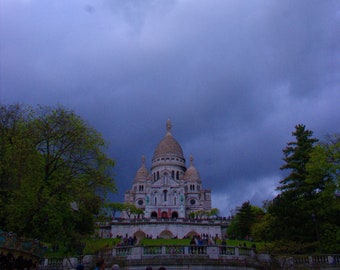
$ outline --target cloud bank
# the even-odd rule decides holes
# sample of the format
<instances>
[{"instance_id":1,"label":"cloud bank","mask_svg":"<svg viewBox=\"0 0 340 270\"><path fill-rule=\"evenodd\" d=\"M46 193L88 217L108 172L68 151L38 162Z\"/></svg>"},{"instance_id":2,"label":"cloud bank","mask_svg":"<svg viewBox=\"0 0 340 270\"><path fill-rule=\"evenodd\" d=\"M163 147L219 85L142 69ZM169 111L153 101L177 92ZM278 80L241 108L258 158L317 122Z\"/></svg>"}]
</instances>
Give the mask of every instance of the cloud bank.
<instances>
[{"instance_id":1,"label":"cloud bank","mask_svg":"<svg viewBox=\"0 0 340 270\"><path fill-rule=\"evenodd\" d=\"M257 205L275 195L275 188L282 177L282 150L292 138L291 134L296 124L303 123L320 139L328 133L339 133L340 69L340 8L337 1L198 1L138 1L118 0L90 1L78 0L72 1L2 0L0 12L0 102L4 104L16 103L55 105L62 104L74 110L99 131L110 144L109 155L116 160L116 180L119 191L112 200L123 200L123 194L131 185L144 153L150 166L154 149L165 134L165 123L168 118L172 119L174 136L182 146L186 159L193 153L204 187L212 189L213 204L226 216L237 206L248 200Z\"/></svg>"}]
</instances>

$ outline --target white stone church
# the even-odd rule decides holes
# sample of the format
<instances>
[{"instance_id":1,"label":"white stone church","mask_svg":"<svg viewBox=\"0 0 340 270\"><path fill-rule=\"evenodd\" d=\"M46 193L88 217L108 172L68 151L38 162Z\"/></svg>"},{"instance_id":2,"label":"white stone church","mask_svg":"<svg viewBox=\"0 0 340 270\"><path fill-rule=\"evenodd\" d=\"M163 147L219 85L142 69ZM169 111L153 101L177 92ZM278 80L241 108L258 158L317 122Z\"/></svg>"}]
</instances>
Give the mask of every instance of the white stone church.
<instances>
[{"instance_id":1,"label":"white stone church","mask_svg":"<svg viewBox=\"0 0 340 270\"><path fill-rule=\"evenodd\" d=\"M185 158L181 146L171 134L172 125L169 119L166 124L166 135L159 143L154 152L150 172L145 165L145 156L142 157L142 163L136 174L133 182L132 189L125 193L125 203L131 203L144 210L144 218L189 218L189 213L201 210L206 211L211 211L211 191L203 188L200 176L193 164L193 157L190 155L190 164L187 169Z\"/></svg>"},{"instance_id":2,"label":"white stone church","mask_svg":"<svg viewBox=\"0 0 340 270\"><path fill-rule=\"evenodd\" d=\"M203 211L207 212L211 211L211 190L203 188L201 179L199 174L193 163L194 157L190 156L190 163L188 168L186 162L181 145L176 140L171 133L172 127L169 119L166 124L166 134L155 149L150 170L146 168L144 155L142 158L142 163L136 174L132 184L132 188L125 193L124 202L132 204L143 210L144 214L141 216L128 216L123 211L120 219L116 219L108 226L102 227L100 233L102 237L131 236L140 239L151 236L153 237L168 238L177 237L181 238L188 237L195 235L208 235L212 237L221 237L224 226L222 220L194 219L190 218L190 213L199 211Z\"/></svg>"}]
</instances>

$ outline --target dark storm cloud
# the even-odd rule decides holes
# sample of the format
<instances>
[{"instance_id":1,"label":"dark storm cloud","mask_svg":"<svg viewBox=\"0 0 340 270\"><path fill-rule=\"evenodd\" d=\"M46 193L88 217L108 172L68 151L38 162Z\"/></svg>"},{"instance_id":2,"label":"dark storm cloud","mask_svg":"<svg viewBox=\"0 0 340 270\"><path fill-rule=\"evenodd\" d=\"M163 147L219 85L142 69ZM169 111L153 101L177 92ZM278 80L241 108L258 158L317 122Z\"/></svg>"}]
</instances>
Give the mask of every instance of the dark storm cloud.
<instances>
[{"instance_id":1,"label":"dark storm cloud","mask_svg":"<svg viewBox=\"0 0 340 270\"><path fill-rule=\"evenodd\" d=\"M2 103L24 102L30 104L63 104L73 109L101 132L110 145L109 154L117 161L116 176L119 192L113 199L122 200L124 191L130 188L136 171L140 165L141 156L145 153L149 166L155 147L165 134L165 122L169 117L173 123L173 134L182 146L187 160L193 153L195 166L199 170L205 187L212 189L214 206L220 208L227 215L231 209L247 200L260 206L262 200L271 199L282 176L279 168L282 164L282 150L287 142L293 139L290 135L296 124L303 123L320 138L328 133L340 132L337 124L340 119L338 103L340 99L339 83L340 53L338 42L340 23L340 9L337 1L246 1L82 1L3 0L1 4L0 99Z\"/></svg>"}]
</instances>

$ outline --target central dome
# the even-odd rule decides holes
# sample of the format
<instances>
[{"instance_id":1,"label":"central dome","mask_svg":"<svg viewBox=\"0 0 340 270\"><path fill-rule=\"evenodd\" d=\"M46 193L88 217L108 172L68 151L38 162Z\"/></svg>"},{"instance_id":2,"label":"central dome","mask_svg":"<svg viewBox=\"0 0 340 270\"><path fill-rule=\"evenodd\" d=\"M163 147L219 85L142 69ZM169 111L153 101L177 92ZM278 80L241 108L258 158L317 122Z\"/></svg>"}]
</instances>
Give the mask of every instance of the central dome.
<instances>
[{"instance_id":1,"label":"central dome","mask_svg":"<svg viewBox=\"0 0 340 270\"><path fill-rule=\"evenodd\" d=\"M161 141L158 145L154 153L154 157L152 158L156 158L161 156L170 155L175 155L181 158L184 158L182 149L179 143L173 138L171 134L167 134Z\"/></svg>"},{"instance_id":2,"label":"central dome","mask_svg":"<svg viewBox=\"0 0 340 270\"><path fill-rule=\"evenodd\" d=\"M174 155L183 159L184 159L183 151L180 145L173 137L170 132L171 130L171 122L168 120L166 125L167 129L167 133L165 137L161 140L156 149L154 153L153 159L161 157L161 156L165 156Z\"/></svg>"}]
</instances>

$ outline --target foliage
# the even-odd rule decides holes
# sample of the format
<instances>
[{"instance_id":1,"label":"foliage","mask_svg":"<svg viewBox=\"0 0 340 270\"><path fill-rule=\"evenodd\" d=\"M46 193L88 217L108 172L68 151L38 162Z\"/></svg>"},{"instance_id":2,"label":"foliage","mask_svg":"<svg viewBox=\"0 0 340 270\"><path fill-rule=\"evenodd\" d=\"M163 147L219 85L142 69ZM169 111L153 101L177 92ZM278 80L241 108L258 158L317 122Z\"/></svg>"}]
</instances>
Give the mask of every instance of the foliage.
<instances>
[{"instance_id":1,"label":"foliage","mask_svg":"<svg viewBox=\"0 0 340 270\"><path fill-rule=\"evenodd\" d=\"M314 134L302 125L297 125L293 134L296 138L296 142L291 142L287 144L287 148L283 150L285 164L280 168L284 170L289 170L289 174L281 181L278 190L282 192L272 201L266 202L265 207L267 211L265 218L253 227L253 232L257 239L265 241L275 241L280 252L285 250L282 243L290 243L286 248L286 252L295 252L293 247L305 245L320 252L340 252L340 222L339 218L340 214L339 178L340 166L340 135L327 136L326 142L321 142L315 145L318 140L310 137Z\"/></svg>"},{"instance_id":2,"label":"foliage","mask_svg":"<svg viewBox=\"0 0 340 270\"><path fill-rule=\"evenodd\" d=\"M122 212L124 208L124 203L114 202L108 202L105 206L106 209L110 212L111 218L115 218L116 213L118 212Z\"/></svg>"},{"instance_id":3,"label":"foliage","mask_svg":"<svg viewBox=\"0 0 340 270\"><path fill-rule=\"evenodd\" d=\"M265 213L257 219L257 221L252 225L251 230L251 234L254 241L262 241L267 242L274 238L272 234L271 226L270 226L273 222L273 218L270 214L266 213Z\"/></svg>"},{"instance_id":4,"label":"foliage","mask_svg":"<svg viewBox=\"0 0 340 270\"><path fill-rule=\"evenodd\" d=\"M312 138L313 132L306 129L304 125L296 125L293 134L297 141L289 142L283 151L285 164L280 168L283 170L288 170L289 174L284 179L280 181L280 185L277 189L282 192L274 199L272 203L268 205L268 214L272 216L266 220L271 222L267 226L267 231L269 231L270 240L286 240L298 242L314 242L316 239L315 227L313 223L313 216L318 208L318 204L315 204L317 195L317 190L315 185L311 185L306 181L308 174L306 167L315 144L319 140Z\"/></svg>"},{"instance_id":5,"label":"foliage","mask_svg":"<svg viewBox=\"0 0 340 270\"><path fill-rule=\"evenodd\" d=\"M61 244L57 248L53 248L53 246L49 245L46 253L45 256L51 258L60 258L66 255L86 255L95 254L102 250L108 248L116 247L121 240L120 238L90 238L88 239L84 239L83 244L83 249L82 247L81 253L75 254L77 253L68 254L69 252L69 248Z\"/></svg>"},{"instance_id":6,"label":"foliage","mask_svg":"<svg viewBox=\"0 0 340 270\"><path fill-rule=\"evenodd\" d=\"M191 239L188 238L184 239L153 239L145 238L141 240L140 245L146 246L161 245L166 245L164 246L171 245L189 245L191 240Z\"/></svg>"},{"instance_id":7,"label":"foliage","mask_svg":"<svg viewBox=\"0 0 340 270\"><path fill-rule=\"evenodd\" d=\"M263 210L258 207L254 206L251 205L249 201L243 203L241 207L238 209L236 214L229 225L227 233L232 239L236 238L237 239L241 239L252 238L251 231L252 226L261 219L261 218L264 214Z\"/></svg>"},{"instance_id":8,"label":"foliage","mask_svg":"<svg viewBox=\"0 0 340 270\"><path fill-rule=\"evenodd\" d=\"M1 181L0 200L0 226L6 230L15 232L26 237L38 238L47 242L63 242L71 248L94 230L94 215L97 214L109 191L116 191L111 171L115 163L104 154L105 143L100 134L91 127L72 111L66 109L60 106L54 108L41 106L35 109L19 105L11 105L9 106L0 106L0 177Z\"/></svg>"},{"instance_id":9,"label":"foliage","mask_svg":"<svg viewBox=\"0 0 340 270\"><path fill-rule=\"evenodd\" d=\"M321 242L321 247L323 252L330 253L340 253L340 228L338 225L325 222L320 226L320 230L321 236L320 234Z\"/></svg>"},{"instance_id":10,"label":"foliage","mask_svg":"<svg viewBox=\"0 0 340 270\"><path fill-rule=\"evenodd\" d=\"M199 210L191 212L189 215L191 219L198 219L214 217L218 217L219 213L219 210L216 208L212 208L210 211L206 210Z\"/></svg>"},{"instance_id":11,"label":"foliage","mask_svg":"<svg viewBox=\"0 0 340 270\"><path fill-rule=\"evenodd\" d=\"M99 251L107 248L111 248L116 246L120 243L121 239L119 238L106 238L104 239L89 239L85 241L85 247L83 253L84 254L95 254L99 252Z\"/></svg>"},{"instance_id":12,"label":"foliage","mask_svg":"<svg viewBox=\"0 0 340 270\"><path fill-rule=\"evenodd\" d=\"M219 215L219 209L217 208L212 208L210 211L209 216L211 216L217 218Z\"/></svg>"},{"instance_id":13,"label":"foliage","mask_svg":"<svg viewBox=\"0 0 340 270\"><path fill-rule=\"evenodd\" d=\"M307 175L306 165L310 159L310 155L314 148L314 144L319 140L310 137L312 137L313 132L309 130L306 130L305 125L300 124L295 126L295 131L291 134L296 137L296 141L290 142L288 143L286 148L283 151L285 164L281 166L280 170L289 170L290 174L280 181L281 186L278 187L278 190L285 192L291 191L297 194L295 196L305 195L313 191L311 186L305 184L305 182Z\"/></svg>"},{"instance_id":14,"label":"foliage","mask_svg":"<svg viewBox=\"0 0 340 270\"><path fill-rule=\"evenodd\" d=\"M314 250L317 244L318 243L303 243L287 240L278 240L268 243L264 244L261 248L262 251L267 252L270 254L275 254L273 255L282 254L307 254Z\"/></svg>"},{"instance_id":15,"label":"foliage","mask_svg":"<svg viewBox=\"0 0 340 270\"><path fill-rule=\"evenodd\" d=\"M130 219L135 216L140 217L144 215L144 211L140 208L135 205L130 203L112 202L108 202L104 204L100 214L98 218L102 221L110 221L116 217L116 213L119 212L125 212L129 219Z\"/></svg>"},{"instance_id":16,"label":"foliage","mask_svg":"<svg viewBox=\"0 0 340 270\"><path fill-rule=\"evenodd\" d=\"M325 142L319 144L314 150L311 155L310 161L306 166L309 173L306 181L311 185L316 186L318 193L314 203L319 206L315 214L316 219L315 228L319 234L322 250L328 252L340 252L340 192L340 135L327 136Z\"/></svg>"},{"instance_id":17,"label":"foliage","mask_svg":"<svg viewBox=\"0 0 340 270\"><path fill-rule=\"evenodd\" d=\"M130 220L131 216L132 215L136 215L136 216L140 215L140 216L144 214L144 211L133 204L129 203L123 203L122 206L122 211L124 211L127 215L129 218Z\"/></svg>"}]
</instances>

